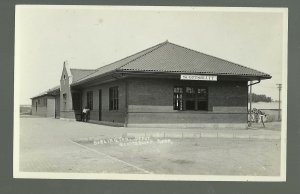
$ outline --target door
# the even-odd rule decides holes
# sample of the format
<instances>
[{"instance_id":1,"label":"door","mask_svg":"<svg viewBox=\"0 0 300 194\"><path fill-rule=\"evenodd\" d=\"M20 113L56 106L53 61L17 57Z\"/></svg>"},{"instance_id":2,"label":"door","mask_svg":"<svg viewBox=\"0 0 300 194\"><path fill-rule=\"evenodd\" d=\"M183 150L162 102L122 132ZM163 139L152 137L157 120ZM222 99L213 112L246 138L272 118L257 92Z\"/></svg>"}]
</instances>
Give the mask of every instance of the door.
<instances>
[{"instance_id":1,"label":"door","mask_svg":"<svg viewBox=\"0 0 300 194\"><path fill-rule=\"evenodd\" d=\"M47 117L55 118L55 98L47 98Z\"/></svg>"},{"instance_id":2,"label":"door","mask_svg":"<svg viewBox=\"0 0 300 194\"><path fill-rule=\"evenodd\" d=\"M56 95L55 100L55 118L60 118L60 95Z\"/></svg>"},{"instance_id":3,"label":"door","mask_svg":"<svg viewBox=\"0 0 300 194\"><path fill-rule=\"evenodd\" d=\"M102 119L102 92L103 91L99 90L99 121L103 120Z\"/></svg>"},{"instance_id":4,"label":"door","mask_svg":"<svg viewBox=\"0 0 300 194\"><path fill-rule=\"evenodd\" d=\"M72 97L73 109L75 113L76 122L77 121L81 121L82 119L82 96L80 92L76 91L72 91Z\"/></svg>"}]
</instances>

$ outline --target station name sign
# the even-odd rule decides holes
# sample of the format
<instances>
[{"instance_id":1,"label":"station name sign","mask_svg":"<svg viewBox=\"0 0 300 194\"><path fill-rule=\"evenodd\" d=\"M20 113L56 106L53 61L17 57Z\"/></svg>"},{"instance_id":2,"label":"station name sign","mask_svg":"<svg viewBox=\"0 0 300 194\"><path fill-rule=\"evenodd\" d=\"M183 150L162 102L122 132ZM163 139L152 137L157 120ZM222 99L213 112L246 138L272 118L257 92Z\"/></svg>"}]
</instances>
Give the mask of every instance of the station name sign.
<instances>
[{"instance_id":1,"label":"station name sign","mask_svg":"<svg viewBox=\"0 0 300 194\"><path fill-rule=\"evenodd\" d=\"M203 75L181 75L180 79L183 80L198 80L213 81L217 81L217 76Z\"/></svg>"}]
</instances>

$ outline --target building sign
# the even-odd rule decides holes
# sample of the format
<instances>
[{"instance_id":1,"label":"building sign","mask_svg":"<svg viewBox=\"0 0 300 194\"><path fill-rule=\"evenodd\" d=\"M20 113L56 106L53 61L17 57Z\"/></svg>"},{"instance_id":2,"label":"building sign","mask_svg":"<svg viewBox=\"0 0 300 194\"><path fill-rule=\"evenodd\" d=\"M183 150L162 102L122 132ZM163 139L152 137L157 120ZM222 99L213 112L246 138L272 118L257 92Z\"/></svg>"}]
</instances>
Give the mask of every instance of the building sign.
<instances>
[{"instance_id":1,"label":"building sign","mask_svg":"<svg viewBox=\"0 0 300 194\"><path fill-rule=\"evenodd\" d=\"M181 75L180 79L183 80L198 80L213 81L217 81L217 76L203 75Z\"/></svg>"}]
</instances>

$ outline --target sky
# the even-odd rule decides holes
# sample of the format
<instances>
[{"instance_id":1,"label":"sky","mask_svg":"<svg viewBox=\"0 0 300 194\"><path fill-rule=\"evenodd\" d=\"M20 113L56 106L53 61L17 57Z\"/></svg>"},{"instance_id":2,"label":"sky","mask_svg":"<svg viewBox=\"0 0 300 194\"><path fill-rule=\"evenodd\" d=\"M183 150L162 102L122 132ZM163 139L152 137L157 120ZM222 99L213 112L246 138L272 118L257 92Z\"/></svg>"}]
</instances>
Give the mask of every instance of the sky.
<instances>
[{"instance_id":1,"label":"sky","mask_svg":"<svg viewBox=\"0 0 300 194\"><path fill-rule=\"evenodd\" d=\"M288 37L285 28L283 13L276 10L271 12L262 8L257 10L247 9L238 9L186 8L121 7L81 6L45 6L23 5L16 8L15 47L15 66L18 70L19 89L19 104L32 104L29 98L58 85L62 71L64 61L68 61L70 68L95 69L165 41L170 42L243 65L270 74L272 78L253 86L253 93L264 94L278 100L278 90L276 85L284 80L282 76L282 69L286 68L284 51L287 46L283 41Z\"/></svg>"}]
</instances>

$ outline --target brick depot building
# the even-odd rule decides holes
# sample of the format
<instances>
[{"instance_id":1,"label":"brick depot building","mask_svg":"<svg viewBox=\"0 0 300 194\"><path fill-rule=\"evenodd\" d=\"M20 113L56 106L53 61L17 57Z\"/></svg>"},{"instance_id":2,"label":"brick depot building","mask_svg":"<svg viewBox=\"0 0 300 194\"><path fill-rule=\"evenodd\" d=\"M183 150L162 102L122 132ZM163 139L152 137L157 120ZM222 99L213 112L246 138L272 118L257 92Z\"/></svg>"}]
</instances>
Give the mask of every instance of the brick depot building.
<instances>
[{"instance_id":1,"label":"brick depot building","mask_svg":"<svg viewBox=\"0 0 300 194\"><path fill-rule=\"evenodd\" d=\"M70 69L65 61L60 81L60 85L32 98L32 114L60 118L81 120L81 114L84 107L91 109L89 122L122 126L202 126L208 124L220 125L233 124L246 124L248 119L248 82L253 81L257 84L260 80L272 78L268 74L190 49L166 41L162 43L107 65L94 70Z\"/></svg>"}]
</instances>

